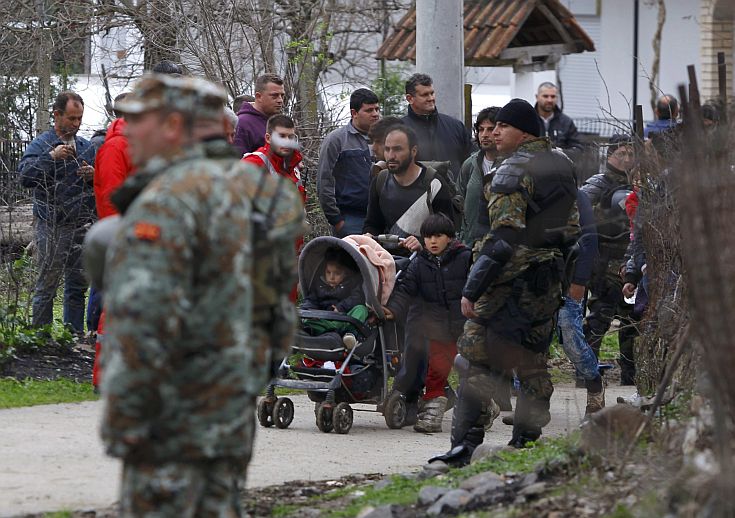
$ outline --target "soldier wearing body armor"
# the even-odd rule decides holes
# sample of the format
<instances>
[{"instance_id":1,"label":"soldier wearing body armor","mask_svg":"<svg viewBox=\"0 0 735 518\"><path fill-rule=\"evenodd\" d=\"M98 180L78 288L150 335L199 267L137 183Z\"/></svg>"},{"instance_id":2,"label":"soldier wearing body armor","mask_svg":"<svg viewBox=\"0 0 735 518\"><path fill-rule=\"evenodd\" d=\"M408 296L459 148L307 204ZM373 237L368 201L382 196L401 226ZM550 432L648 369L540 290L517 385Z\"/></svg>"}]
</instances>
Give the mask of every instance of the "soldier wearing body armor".
<instances>
[{"instance_id":1,"label":"soldier wearing body armor","mask_svg":"<svg viewBox=\"0 0 735 518\"><path fill-rule=\"evenodd\" d=\"M288 342L289 328L270 325L276 315L289 315L286 297L295 279L293 240L303 228L303 213L296 190L286 179L281 190L278 180L233 158L223 137L224 91L201 79L155 75L145 76L118 109L127 115L131 159L139 168L111 198L122 214L119 228L109 248L104 275L108 322L103 360L105 371L101 389L105 399L101 433L108 453L123 460L123 477L120 502L120 516L240 516L239 493L252 449L256 398L270 378L270 358Z\"/></svg>"},{"instance_id":2,"label":"soldier wearing body armor","mask_svg":"<svg viewBox=\"0 0 735 518\"><path fill-rule=\"evenodd\" d=\"M580 189L588 196L593 208L597 228L599 253L589 286L591 292L588 302L589 313L584 322L585 338L598 357L603 338L615 316L621 320L619 332L621 385L633 385L635 376L633 349L636 331L629 319L632 305L625 303L622 291L623 283L621 271L626 261L625 255L630 239L630 225L625 209L625 200L633 189L629 177L629 173L634 164L634 152L631 137L626 135L613 135L607 150L607 162L605 171L589 178Z\"/></svg>"},{"instance_id":3,"label":"soldier wearing body armor","mask_svg":"<svg viewBox=\"0 0 735 518\"><path fill-rule=\"evenodd\" d=\"M459 397L452 424L450 452L430 460L443 460L455 465L468 464L472 451L483 441L485 432L499 412L493 399L514 369L521 383L510 445L520 447L539 438L543 427L550 421L549 407L553 388L546 361L554 325L554 315L560 306L564 277L564 256L579 235L579 215L576 203L577 192L573 165L563 153L553 151L548 138L540 138L539 122L533 107L524 100L514 99L498 112L494 136L498 152L507 157L484 188L489 218L489 231L474 247L474 263L463 291L462 310L468 320L458 343L458 354L455 364L460 376Z\"/></svg>"}]
</instances>

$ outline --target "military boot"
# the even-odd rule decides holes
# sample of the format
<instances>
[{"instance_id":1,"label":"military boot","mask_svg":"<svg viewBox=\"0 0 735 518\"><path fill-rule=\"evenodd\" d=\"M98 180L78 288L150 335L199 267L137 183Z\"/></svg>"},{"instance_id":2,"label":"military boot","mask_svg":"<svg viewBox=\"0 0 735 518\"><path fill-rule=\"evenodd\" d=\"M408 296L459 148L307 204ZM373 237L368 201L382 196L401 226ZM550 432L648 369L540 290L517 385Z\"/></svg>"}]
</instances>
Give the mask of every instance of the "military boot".
<instances>
[{"instance_id":1,"label":"military boot","mask_svg":"<svg viewBox=\"0 0 735 518\"><path fill-rule=\"evenodd\" d=\"M489 432L494 422L500 414L500 406L492 398L487 405L480 417L486 432Z\"/></svg>"},{"instance_id":2,"label":"military boot","mask_svg":"<svg viewBox=\"0 0 735 518\"><path fill-rule=\"evenodd\" d=\"M600 375L593 380L586 380L587 396L587 403L585 411L585 419L589 417L589 416L605 407L605 390L604 383Z\"/></svg>"},{"instance_id":3,"label":"military boot","mask_svg":"<svg viewBox=\"0 0 735 518\"><path fill-rule=\"evenodd\" d=\"M603 409L605 406L605 389L603 384L600 391L596 392L592 392L591 390L587 389L587 402L585 412L585 418L598 411Z\"/></svg>"},{"instance_id":4,"label":"military boot","mask_svg":"<svg viewBox=\"0 0 735 518\"><path fill-rule=\"evenodd\" d=\"M424 401L418 420L414 426L414 431L425 433L434 433L442 431L442 420L447 404L447 398L443 396L439 396L430 400Z\"/></svg>"}]
</instances>

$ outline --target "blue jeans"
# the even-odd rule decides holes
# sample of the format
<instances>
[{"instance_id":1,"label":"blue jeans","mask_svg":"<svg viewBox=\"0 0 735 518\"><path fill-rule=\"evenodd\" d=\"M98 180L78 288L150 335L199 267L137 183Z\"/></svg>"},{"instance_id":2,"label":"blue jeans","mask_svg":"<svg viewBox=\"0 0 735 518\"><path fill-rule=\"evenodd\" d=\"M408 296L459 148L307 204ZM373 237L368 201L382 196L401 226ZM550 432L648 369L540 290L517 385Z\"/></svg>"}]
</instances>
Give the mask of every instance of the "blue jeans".
<instances>
[{"instance_id":1,"label":"blue jeans","mask_svg":"<svg viewBox=\"0 0 735 518\"><path fill-rule=\"evenodd\" d=\"M102 292L98 289L92 286L89 293L87 309L87 330L91 332L96 332L99 325L99 322L102 310Z\"/></svg>"},{"instance_id":2,"label":"blue jeans","mask_svg":"<svg viewBox=\"0 0 735 518\"><path fill-rule=\"evenodd\" d=\"M562 348L581 376L586 380L595 380L599 375L597 358L591 347L586 342L582 325L583 323L582 304L565 294L563 306L559 309L558 324L562 339Z\"/></svg>"},{"instance_id":3,"label":"blue jeans","mask_svg":"<svg viewBox=\"0 0 735 518\"><path fill-rule=\"evenodd\" d=\"M365 216L361 216L343 213L342 216L344 220L344 224L338 233L332 226L332 233L335 237L342 238L349 235L358 234L362 234Z\"/></svg>"},{"instance_id":4,"label":"blue jeans","mask_svg":"<svg viewBox=\"0 0 735 518\"><path fill-rule=\"evenodd\" d=\"M64 224L58 225L39 219L36 225L36 251L39 271L32 302L33 308L32 323L34 327L40 327L53 322L53 303L62 275L64 279L63 323L70 325L74 332L84 333L85 294L88 283L83 273L81 258L82 244L86 229L72 224Z\"/></svg>"}]
</instances>

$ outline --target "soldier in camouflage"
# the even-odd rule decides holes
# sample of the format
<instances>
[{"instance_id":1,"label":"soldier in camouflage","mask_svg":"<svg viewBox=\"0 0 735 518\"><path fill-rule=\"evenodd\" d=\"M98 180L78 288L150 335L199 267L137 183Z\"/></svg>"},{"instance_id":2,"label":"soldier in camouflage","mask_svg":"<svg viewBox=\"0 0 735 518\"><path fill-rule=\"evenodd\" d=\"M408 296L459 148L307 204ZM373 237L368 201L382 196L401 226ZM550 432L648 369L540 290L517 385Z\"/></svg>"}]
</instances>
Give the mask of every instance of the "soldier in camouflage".
<instances>
[{"instance_id":1,"label":"soldier in camouflage","mask_svg":"<svg viewBox=\"0 0 735 518\"><path fill-rule=\"evenodd\" d=\"M277 311L296 278L291 244L304 223L295 188L290 194L298 203L276 215L276 203L268 199L270 210L259 212L251 197L258 172L236 160L212 156L198 134L201 127L222 124L225 95L219 87L199 79L154 75L145 76L117 108L127 116L131 159L140 169L111 198L123 215L120 228L108 252L105 276L105 293L108 315L102 391L106 401L101 431L108 453L124 460L121 501L121 516L240 516L239 492L253 445L255 400L269 378L272 353L286 342L289 327L274 329L254 312L253 298L260 280L252 272L284 280L271 286L270 311ZM262 240L277 240L282 233L288 255L271 254L267 262L256 254ZM290 196L285 188L280 192L264 183L259 196ZM260 318L261 328L254 333L251 325Z\"/></svg>"},{"instance_id":2,"label":"soldier in camouflage","mask_svg":"<svg viewBox=\"0 0 735 518\"><path fill-rule=\"evenodd\" d=\"M552 151L548 138L539 138L540 126L533 107L524 100L514 99L498 112L493 136L499 153L506 157L484 188L489 215L490 231L474 246L474 263L463 292L462 309L468 320L458 343L458 354L455 364L460 376L459 399L453 416L450 452L430 460L443 460L455 465L467 464L474 449L483 441L485 431L499 413L493 398L502 388L505 379L514 369L521 383L510 446L521 447L539 438L543 427L550 419L549 407L553 389L546 361L554 326L554 315L560 306L564 273L564 256L579 235L579 215L576 203L576 182L572 163L562 152Z\"/></svg>"},{"instance_id":3,"label":"soldier in camouflage","mask_svg":"<svg viewBox=\"0 0 735 518\"><path fill-rule=\"evenodd\" d=\"M620 355L619 362L621 369L621 385L633 385L635 379L634 342L637 331L630 319L633 306L626 303L622 292L624 267L627 260L626 251L630 242L630 225L625 209L625 201L633 189L628 175L635 162L633 143L629 135L618 134L611 137L607 151L607 162L605 171L589 178L581 188L589 199L593 209L597 226L599 254L593 268L592 277L589 284L591 294L587 305L589 310L583 326L586 339L598 357L603 338L615 317L619 318L621 324L618 332Z\"/></svg>"}]
</instances>

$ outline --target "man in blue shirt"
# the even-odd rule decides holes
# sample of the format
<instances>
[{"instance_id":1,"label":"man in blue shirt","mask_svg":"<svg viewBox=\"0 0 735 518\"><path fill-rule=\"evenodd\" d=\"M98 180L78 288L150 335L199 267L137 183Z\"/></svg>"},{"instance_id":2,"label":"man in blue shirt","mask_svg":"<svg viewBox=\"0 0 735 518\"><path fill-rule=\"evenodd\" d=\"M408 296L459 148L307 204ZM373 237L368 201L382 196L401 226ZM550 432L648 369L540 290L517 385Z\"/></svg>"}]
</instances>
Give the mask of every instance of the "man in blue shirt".
<instances>
[{"instance_id":1,"label":"man in blue shirt","mask_svg":"<svg viewBox=\"0 0 735 518\"><path fill-rule=\"evenodd\" d=\"M86 228L95 218L95 206L93 189L94 155L87 140L77 136L84 110L84 102L78 94L66 90L58 95L53 105L54 127L36 137L28 146L20 162L18 170L22 187L33 189L38 277L34 290L32 324L39 327L52 323L53 317L53 302L62 274L64 278L64 298L63 321L77 333L84 332L84 305L87 282L83 274L81 262L81 246Z\"/></svg>"}]
</instances>

